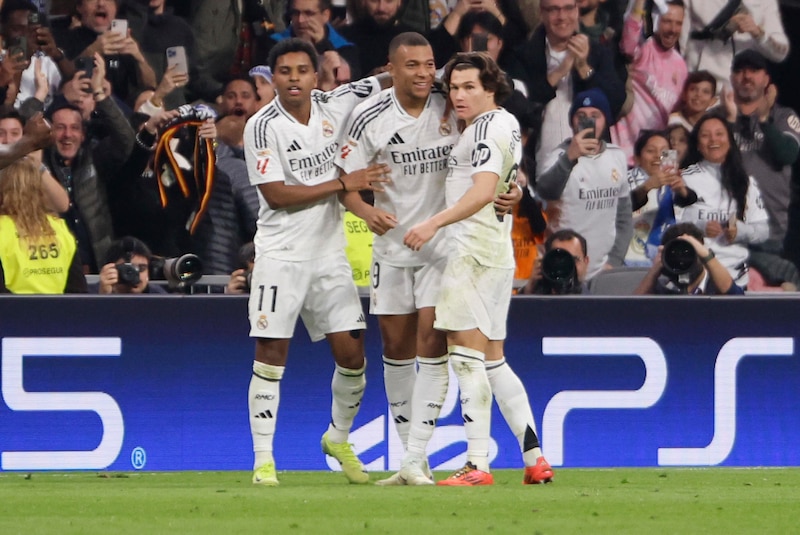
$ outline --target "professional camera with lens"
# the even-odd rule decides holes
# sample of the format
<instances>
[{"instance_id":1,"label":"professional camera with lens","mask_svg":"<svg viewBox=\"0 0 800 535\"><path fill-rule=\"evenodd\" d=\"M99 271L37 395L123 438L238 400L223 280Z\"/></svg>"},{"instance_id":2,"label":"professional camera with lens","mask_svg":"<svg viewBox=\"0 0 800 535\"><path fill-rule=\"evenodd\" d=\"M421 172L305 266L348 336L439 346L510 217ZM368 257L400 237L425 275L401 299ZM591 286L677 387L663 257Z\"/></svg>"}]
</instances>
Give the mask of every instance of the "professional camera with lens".
<instances>
[{"instance_id":1,"label":"professional camera with lens","mask_svg":"<svg viewBox=\"0 0 800 535\"><path fill-rule=\"evenodd\" d=\"M141 281L138 267L129 262L115 265L118 272L118 283L132 287L137 286Z\"/></svg>"},{"instance_id":2,"label":"professional camera with lens","mask_svg":"<svg viewBox=\"0 0 800 535\"><path fill-rule=\"evenodd\" d=\"M662 253L662 274L684 291L699 275L703 268L691 243L681 238L676 238L669 241L664 245Z\"/></svg>"},{"instance_id":3,"label":"professional camera with lens","mask_svg":"<svg viewBox=\"0 0 800 535\"><path fill-rule=\"evenodd\" d=\"M555 248L548 251L544 256L542 260L542 278L537 286L536 293L549 295L554 294L560 295L573 294L580 294L582 290L577 271L575 260L572 254L564 249L559 248Z\"/></svg>"},{"instance_id":4,"label":"professional camera with lens","mask_svg":"<svg viewBox=\"0 0 800 535\"><path fill-rule=\"evenodd\" d=\"M183 289L193 284L203 276L203 265L201 259L195 254L188 253L179 257L169 258L158 257L154 256L150 262L150 278L154 280L166 280L171 288Z\"/></svg>"}]
</instances>

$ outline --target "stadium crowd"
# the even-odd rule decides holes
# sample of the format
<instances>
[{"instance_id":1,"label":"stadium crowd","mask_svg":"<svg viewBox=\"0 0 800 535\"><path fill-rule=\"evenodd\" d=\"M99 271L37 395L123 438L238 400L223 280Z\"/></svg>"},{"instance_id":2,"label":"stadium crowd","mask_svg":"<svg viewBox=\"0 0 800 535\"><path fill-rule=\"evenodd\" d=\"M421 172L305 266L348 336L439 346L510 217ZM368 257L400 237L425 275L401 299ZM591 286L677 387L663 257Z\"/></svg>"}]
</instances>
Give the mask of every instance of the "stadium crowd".
<instances>
[{"instance_id":1,"label":"stadium crowd","mask_svg":"<svg viewBox=\"0 0 800 535\"><path fill-rule=\"evenodd\" d=\"M712 2L661 0L468 0L446 1L354 0L335 6L328 0L231 1L109 0L4 0L0 14L3 43L0 83L2 140L7 145L21 138L25 122L40 113L52 124L51 142L40 141L32 157L41 167L46 197L64 199L49 208L68 224L84 274L100 273L110 247L124 237L138 238L159 258L191 252L201 256L206 274L230 274L244 267L238 250L253 239L258 211L258 191L247 179L242 137L246 120L275 96L266 57L277 42L295 36L312 43L320 58L318 87L324 91L386 70L389 41L402 32L419 31L431 44L438 69L459 51L486 50L513 80L514 94L503 103L523 127L524 159L518 178L525 195L514 211L516 279L534 280L518 290L525 294L542 278L541 258L546 237L562 229L573 229L588 241L589 272L577 288L591 287L593 278L610 268L652 266L663 231L676 222L691 221L699 226L711 251L738 250L726 267L742 289L795 289L799 283L795 251L784 243L791 231L797 195L791 172L800 147L800 121L793 111L778 104L770 69L788 56L789 46L776 1L718 0ZM26 285L19 273L39 273L18 246L0 256L2 292L37 293L42 285ZM692 137L694 128L708 112L720 116L728 132L730 157L715 163L703 154L705 133ZM711 201L686 182L704 162L721 169ZM369 265L370 239L358 239L359 220L349 213L348 236L360 244L348 250L353 266ZM728 171L733 167L751 182L747 199ZM368 268L353 270L366 285ZM47 284L56 294L67 287Z\"/></svg>"}]
</instances>

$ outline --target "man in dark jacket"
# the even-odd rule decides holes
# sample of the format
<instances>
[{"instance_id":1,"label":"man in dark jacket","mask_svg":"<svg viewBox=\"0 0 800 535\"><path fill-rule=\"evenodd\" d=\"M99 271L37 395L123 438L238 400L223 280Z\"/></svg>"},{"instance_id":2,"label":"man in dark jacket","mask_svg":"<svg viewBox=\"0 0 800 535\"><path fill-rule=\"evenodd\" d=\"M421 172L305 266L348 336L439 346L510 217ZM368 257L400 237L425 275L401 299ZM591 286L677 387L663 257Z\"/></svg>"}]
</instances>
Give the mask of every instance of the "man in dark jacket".
<instances>
[{"instance_id":1,"label":"man in dark jacket","mask_svg":"<svg viewBox=\"0 0 800 535\"><path fill-rule=\"evenodd\" d=\"M65 217L78 242L78 250L86 270L92 273L98 273L98 260L106 259L106 253L114 237L107 189L108 183L116 177L120 167L127 159L133 147L135 134L129 123L113 99L106 95L103 84L105 70L102 59L96 54L94 74L90 82L95 106L90 126L84 122L80 109L63 99L57 99L47 113L52 125L53 146L45 149L43 160L53 175L66 189L70 198L70 207Z\"/></svg>"}]
</instances>

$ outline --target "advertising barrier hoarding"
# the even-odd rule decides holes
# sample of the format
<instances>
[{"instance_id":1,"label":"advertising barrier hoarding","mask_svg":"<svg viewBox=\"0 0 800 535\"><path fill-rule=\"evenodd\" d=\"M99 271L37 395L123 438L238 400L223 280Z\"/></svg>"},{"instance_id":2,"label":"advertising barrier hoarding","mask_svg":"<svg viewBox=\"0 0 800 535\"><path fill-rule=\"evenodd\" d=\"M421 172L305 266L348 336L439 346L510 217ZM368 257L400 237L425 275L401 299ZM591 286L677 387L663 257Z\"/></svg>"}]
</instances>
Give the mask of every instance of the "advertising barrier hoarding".
<instances>
[{"instance_id":1,"label":"advertising barrier hoarding","mask_svg":"<svg viewBox=\"0 0 800 535\"><path fill-rule=\"evenodd\" d=\"M800 299L750 296L741 298L514 298L508 326L507 359L526 385L546 456L553 466L588 467L641 466L800 466L800 387L800 363L795 356L795 318L800 317ZM252 367L253 342L247 337L246 298L230 296L155 296L11 297L0 298L0 385L0 469L5 470L70 469L151 470L246 470L253 467L246 396ZM320 453L319 440L329 421L332 359L325 343L312 344L299 323L282 384L274 454L280 470L322 470L337 464ZM402 454L383 391L380 341L375 317L370 317L367 335L367 389L350 440L370 470L397 470ZM429 453L433 468L450 469L462 466L466 449L454 377ZM492 467L511 468L523 465L518 445L495 405L492 424Z\"/></svg>"}]
</instances>

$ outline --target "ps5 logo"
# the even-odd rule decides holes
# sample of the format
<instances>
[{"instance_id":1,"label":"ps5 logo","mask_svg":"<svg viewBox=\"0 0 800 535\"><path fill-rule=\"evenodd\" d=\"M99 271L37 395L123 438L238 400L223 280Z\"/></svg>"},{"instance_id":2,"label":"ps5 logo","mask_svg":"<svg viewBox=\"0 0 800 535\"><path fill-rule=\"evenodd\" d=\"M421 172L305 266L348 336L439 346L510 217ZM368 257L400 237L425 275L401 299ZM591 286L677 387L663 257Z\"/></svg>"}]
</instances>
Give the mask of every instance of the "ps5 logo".
<instances>
[{"instance_id":1,"label":"ps5 logo","mask_svg":"<svg viewBox=\"0 0 800 535\"><path fill-rule=\"evenodd\" d=\"M89 451L3 451L0 461L3 470L102 469L112 464L118 456L123 445L124 427L123 417L117 402L108 394L101 392L27 392L23 385L23 366L26 358L119 357L121 353L121 339L116 337L80 338L23 338L7 337L2 339L2 397L12 411L85 411L95 413L101 420L103 432L97 447Z\"/></svg>"},{"instance_id":2,"label":"ps5 logo","mask_svg":"<svg viewBox=\"0 0 800 535\"><path fill-rule=\"evenodd\" d=\"M572 410L591 409L644 409L655 405L664 393L667 382L667 368L665 356L659 345L650 338L635 337L605 338L572 338L544 337L542 343L542 355L557 357L588 357L627 356L638 357L645 366L645 380L638 390L622 391L603 390L561 391L552 397L545 408L542 426L542 441L551 465L561 466L564 461L564 430L566 417ZM736 395L737 387L736 370L743 358L792 356L794 352L793 338L759 338L733 338L726 342L717 355L714 372L714 432L712 440L707 446L699 448L658 448L658 464L662 466L695 465L715 465L723 462L733 450L736 434Z\"/></svg>"}]
</instances>

